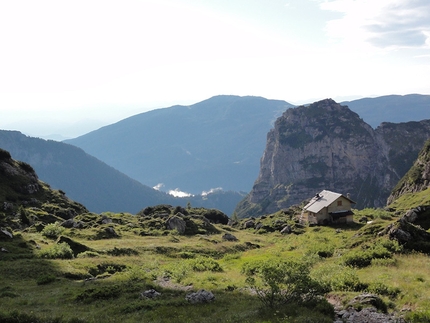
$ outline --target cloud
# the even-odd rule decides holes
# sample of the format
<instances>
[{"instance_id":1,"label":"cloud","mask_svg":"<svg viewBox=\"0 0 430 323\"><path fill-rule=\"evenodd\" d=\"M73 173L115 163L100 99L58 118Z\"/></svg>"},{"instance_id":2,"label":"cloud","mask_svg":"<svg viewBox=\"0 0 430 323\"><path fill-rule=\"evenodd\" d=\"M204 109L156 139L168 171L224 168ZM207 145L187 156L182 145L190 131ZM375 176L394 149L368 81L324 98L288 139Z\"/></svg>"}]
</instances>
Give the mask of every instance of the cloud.
<instances>
[{"instance_id":1,"label":"cloud","mask_svg":"<svg viewBox=\"0 0 430 323\"><path fill-rule=\"evenodd\" d=\"M376 1L366 0L357 1L351 0L331 0L325 1L320 4L321 9L338 12L344 14L341 18L332 20L327 23L326 30L329 37L351 43L358 42L364 42L378 48L388 49L407 48L423 48L430 47L430 2L426 0L380 0Z\"/></svg>"},{"instance_id":2,"label":"cloud","mask_svg":"<svg viewBox=\"0 0 430 323\"><path fill-rule=\"evenodd\" d=\"M192 194L179 190L179 188L177 188L173 190L169 190L168 194L169 194L175 197L189 197L193 196Z\"/></svg>"},{"instance_id":3,"label":"cloud","mask_svg":"<svg viewBox=\"0 0 430 323\"><path fill-rule=\"evenodd\" d=\"M159 191L163 186L164 188L164 184L163 183L159 183L152 188Z\"/></svg>"},{"instance_id":4,"label":"cloud","mask_svg":"<svg viewBox=\"0 0 430 323\"><path fill-rule=\"evenodd\" d=\"M208 196L206 195L212 194L217 192L222 191L222 187L217 187L219 188L213 188L208 191L202 191L201 195L204 196Z\"/></svg>"}]
</instances>

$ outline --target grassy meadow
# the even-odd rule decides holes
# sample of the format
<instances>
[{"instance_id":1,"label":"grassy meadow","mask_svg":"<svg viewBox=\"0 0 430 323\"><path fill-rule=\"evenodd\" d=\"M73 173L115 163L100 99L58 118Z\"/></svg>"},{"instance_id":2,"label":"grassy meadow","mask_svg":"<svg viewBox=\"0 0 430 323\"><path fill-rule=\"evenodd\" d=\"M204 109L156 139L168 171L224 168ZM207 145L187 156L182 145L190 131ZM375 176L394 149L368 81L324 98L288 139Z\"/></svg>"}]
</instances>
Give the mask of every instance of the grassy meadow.
<instances>
[{"instance_id":1,"label":"grassy meadow","mask_svg":"<svg viewBox=\"0 0 430 323\"><path fill-rule=\"evenodd\" d=\"M9 252L0 252L0 322L9 322L237 322L333 322L333 307L326 301L311 303L287 303L275 308L265 306L250 287L243 269L246 264L278 260L296 261L307 265L310 277L327 288L326 299L337 306L344 306L356 295L366 292L378 294L382 300L381 311L397 313L412 322L430 322L430 264L428 255L405 249L397 243L378 233L397 220L403 211L399 205L390 211L370 209L355 212L355 223L347 225L306 227L294 222L294 217L280 212L256 220L264 223L266 228L280 220L290 224L293 232L283 235L278 231L243 229L243 220L235 226L216 224L211 232L181 235L176 230L168 231L159 226L151 231L139 215L107 213L100 215L77 216L86 223L84 228L64 228L54 224L42 226L32 225L21 231L13 231L14 239L1 239L0 245ZM216 301L200 304L191 304L185 300L186 294L202 289L212 291ZM140 293L150 289L154 289L162 294L154 299L141 298ZM108 227L113 228L117 235L109 238L99 233ZM76 245L72 249L65 242L58 243L60 237L69 237ZM238 241L227 241L222 238L225 233L233 234ZM103 224L99 221L103 216L112 219L111 223ZM367 221L359 222L365 216Z\"/></svg>"}]
</instances>

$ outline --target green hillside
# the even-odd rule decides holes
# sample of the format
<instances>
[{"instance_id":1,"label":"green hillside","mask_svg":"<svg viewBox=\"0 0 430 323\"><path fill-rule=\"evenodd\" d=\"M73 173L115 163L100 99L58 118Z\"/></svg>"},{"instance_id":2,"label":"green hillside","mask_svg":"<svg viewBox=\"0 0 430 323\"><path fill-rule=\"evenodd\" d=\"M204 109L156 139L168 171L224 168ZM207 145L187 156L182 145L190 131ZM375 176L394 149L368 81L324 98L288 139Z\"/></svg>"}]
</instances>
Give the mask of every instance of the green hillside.
<instances>
[{"instance_id":1,"label":"green hillside","mask_svg":"<svg viewBox=\"0 0 430 323\"><path fill-rule=\"evenodd\" d=\"M146 207L135 214L106 212L99 214L88 212L83 206L68 199L63 192L52 190L38 179L31 166L11 159L8 151L0 150L1 199L0 226L0 322L40 323L115 322L310 322L319 323L339 321L352 314L380 322L430 322L430 268L427 263L430 252L430 206L425 196L428 190L403 195L386 209L354 210L354 223L332 226L311 226L300 222L301 207L294 207L258 218L252 218L234 221L219 211L201 208L161 205Z\"/></svg>"}]
</instances>

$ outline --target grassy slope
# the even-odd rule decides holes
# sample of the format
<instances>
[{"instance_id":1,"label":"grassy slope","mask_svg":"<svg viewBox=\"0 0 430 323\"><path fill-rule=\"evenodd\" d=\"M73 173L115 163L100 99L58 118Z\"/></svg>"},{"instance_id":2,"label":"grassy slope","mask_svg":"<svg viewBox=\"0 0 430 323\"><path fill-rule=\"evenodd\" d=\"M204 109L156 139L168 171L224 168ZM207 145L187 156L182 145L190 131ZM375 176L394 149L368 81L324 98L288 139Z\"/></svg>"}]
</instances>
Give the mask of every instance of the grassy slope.
<instances>
[{"instance_id":1,"label":"grassy slope","mask_svg":"<svg viewBox=\"0 0 430 323\"><path fill-rule=\"evenodd\" d=\"M385 211L367 209L357 215L357 219L365 215L374 222L333 228L329 227L310 227L296 230L304 233L284 236L277 232L261 234L255 233L253 229L243 230L217 225L221 233L210 235L180 236L173 234L154 236L140 236L136 234L137 218L127 214L109 216L123 218L122 224L112 224L121 238L96 240L97 227L80 230L67 228L64 234L96 251L98 257L48 260L35 257L55 243L32 229L17 234L12 241L4 240L0 244L11 252L0 254L0 313L7 313L12 309L25 313L32 313L43 318L62 317L62 322L172 322L290 322L299 321L300 316L311 316L309 309L290 309L286 307L280 312L260 310L262 304L246 290L245 278L241 271L244 262L271 258L300 259L312 264L312 276L335 287L331 294L333 298L345 302L365 290L375 291L375 286L380 286L379 290L389 310L399 311L405 308L417 311L430 308L430 268L427 255L405 252L390 252L385 259L372 260L372 265L362 268L353 268L344 265L346 257L384 244L396 247L385 237L377 237L377 233L397 218ZM172 287L177 286L191 286L193 291L203 288L210 290L216 295L216 301L210 304L190 305L185 300L186 291ZM192 262L201 257L215 261L221 266L223 272L211 271L193 271ZM139 298L139 293L153 287L163 294L158 300L144 300ZM226 231L233 234L240 240L236 242L223 241L222 236ZM154 280L169 276L170 280L165 288L160 287ZM274 221L283 217L281 213L263 221ZM84 281L91 274L100 276L97 280ZM254 243L254 248L247 247L246 242ZM346 287L349 280L352 287Z\"/></svg>"}]
</instances>

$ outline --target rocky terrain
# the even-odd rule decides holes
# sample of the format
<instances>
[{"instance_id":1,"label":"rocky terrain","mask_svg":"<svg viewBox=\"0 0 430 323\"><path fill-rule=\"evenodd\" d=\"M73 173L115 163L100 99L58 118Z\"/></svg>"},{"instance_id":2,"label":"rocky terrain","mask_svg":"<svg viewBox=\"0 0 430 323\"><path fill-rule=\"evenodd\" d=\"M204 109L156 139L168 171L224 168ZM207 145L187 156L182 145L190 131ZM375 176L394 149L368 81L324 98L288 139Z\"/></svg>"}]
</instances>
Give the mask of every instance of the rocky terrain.
<instances>
[{"instance_id":1,"label":"rocky terrain","mask_svg":"<svg viewBox=\"0 0 430 323\"><path fill-rule=\"evenodd\" d=\"M430 137L430 120L397 124L391 123L382 123L378 128L374 129L348 108L330 99L326 99L309 105L287 110L275 123L274 128L268 133L266 147L261 162L259 175L250 193L236 208L236 212L239 217L246 217L268 213L300 203L324 189L350 195L353 200L357 202L356 208L384 206L391 190L412 165L425 140Z\"/></svg>"},{"instance_id":2,"label":"rocky terrain","mask_svg":"<svg viewBox=\"0 0 430 323\"><path fill-rule=\"evenodd\" d=\"M391 194L388 199L387 204L391 204L395 200L401 196L408 193L413 193L422 191L430 187L430 140L427 140L417 159L414 164L411 168L404 176L399 182L393 190Z\"/></svg>"}]
</instances>

